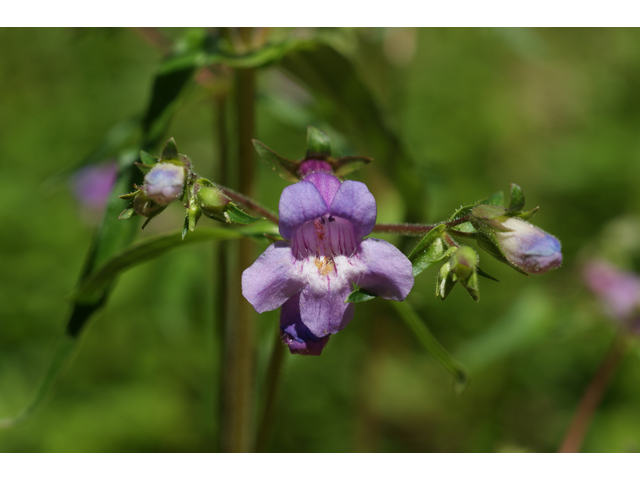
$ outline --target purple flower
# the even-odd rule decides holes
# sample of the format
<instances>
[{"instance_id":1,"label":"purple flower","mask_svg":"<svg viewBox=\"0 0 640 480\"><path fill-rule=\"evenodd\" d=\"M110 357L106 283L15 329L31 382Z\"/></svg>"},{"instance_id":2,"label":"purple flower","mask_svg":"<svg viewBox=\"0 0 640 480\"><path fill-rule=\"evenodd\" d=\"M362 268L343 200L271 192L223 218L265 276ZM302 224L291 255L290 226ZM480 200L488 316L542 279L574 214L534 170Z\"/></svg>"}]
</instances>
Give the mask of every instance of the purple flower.
<instances>
[{"instance_id":1,"label":"purple flower","mask_svg":"<svg viewBox=\"0 0 640 480\"><path fill-rule=\"evenodd\" d=\"M377 214L375 199L363 183L352 181L341 182L333 175L322 172L308 174L303 181L284 188L279 205L279 230L285 241L274 242L242 275L242 293L260 314L282 306L280 322L282 338L293 353L319 355L331 335L345 328L353 317L354 304L345 302L354 284L386 299L401 301L407 296L414 283L411 262L396 248L387 242L373 238L363 239L374 227Z\"/></svg>"},{"instance_id":2,"label":"purple flower","mask_svg":"<svg viewBox=\"0 0 640 480\"><path fill-rule=\"evenodd\" d=\"M184 188L186 175L184 166L168 162L163 162L156 165L145 175L144 186L144 190L148 198L160 205L167 205L181 196Z\"/></svg>"},{"instance_id":3,"label":"purple flower","mask_svg":"<svg viewBox=\"0 0 640 480\"><path fill-rule=\"evenodd\" d=\"M555 237L525 221L514 217L508 218L503 217L496 219L500 224L500 229L495 230L495 236L500 250L509 262L523 271L530 274L540 274L560 266L562 262L561 246L559 240Z\"/></svg>"},{"instance_id":4,"label":"purple flower","mask_svg":"<svg viewBox=\"0 0 640 480\"><path fill-rule=\"evenodd\" d=\"M585 282L590 289L598 296L607 312L615 318L621 320L627 320L640 311L640 279L638 276L619 270L609 263L604 261L593 261L586 265L583 272Z\"/></svg>"},{"instance_id":5,"label":"purple flower","mask_svg":"<svg viewBox=\"0 0 640 480\"><path fill-rule=\"evenodd\" d=\"M77 171L71 179L75 195L82 203L95 210L99 210L103 209L105 205L116 179L117 173L117 166L115 161L104 164L88 165Z\"/></svg>"}]
</instances>

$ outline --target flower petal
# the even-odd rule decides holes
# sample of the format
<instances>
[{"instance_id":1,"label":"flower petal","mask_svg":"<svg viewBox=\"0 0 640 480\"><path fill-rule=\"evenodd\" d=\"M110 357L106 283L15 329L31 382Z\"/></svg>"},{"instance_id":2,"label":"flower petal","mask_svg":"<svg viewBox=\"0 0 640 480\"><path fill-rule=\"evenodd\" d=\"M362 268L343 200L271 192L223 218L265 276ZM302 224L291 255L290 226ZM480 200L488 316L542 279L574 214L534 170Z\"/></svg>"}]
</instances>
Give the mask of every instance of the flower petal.
<instances>
[{"instance_id":1,"label":"flower petal","mask_svg":"<svg viewBox=\"0 0 640 480\"><path fill-rule=\"evenodd\" d=\"M300 299L300 308L301 320L316 337L323 337L327 335L336 333L341 330L352 320L354 313L354 304L344 302L351 290L350 282L342 275L321 276L323 282L309 282L301 292Z\"/></svg>"},{"instance_id":2,"label":"flower petal","mask_svg":"<svg viewBox=\"0 0 640 480\"><path fill-rule=\"evenodd\" d=\"M278 241L269 246L250 267L245 270L242 275L242 294L254 307L258 313L273 310L279 307L288 299L297 293L305 285L294 267L294 260L289 243L282 241Z\"/></svg>"},{"instance_id":3,"label":"flower petal","mask_svg":"<svg viewBox=\"0 0 640 480\"><path fill-rule=\"evenodd\" d=\"M377 206L374 198L364 183L353 181L345 181L341 185L334 197L328 212L335 216L343 218L349 221L353 224L355 233L358 238L362 238L370 233L374 227L377 215Z\"/></svg>"},{"instance_id":4,"label":"flower petal","mask_svg":"<svg viewBox=\"0 0 640 480\"><path fill-rule=\"evenodd\" d=\"M357 278L351 280L360 287L386 299L400 301L404 300L413 286L414 282L412 271L412 265L408 258L394 246L386 241L373 238L368 238L361 243L356 253L356 257L366 266L366 270Z\"/></svg>"},{"instance_id":5,"label":"flower petal","mask_svg":"<svg viewBox=\"0 0 640 480\"><path fill-rule=\"evenodd\" d=\"M314 184L322 196L327 205L331 205L335 195L341 185L340 180L332 174L323 172L317 172L307 175L304 179L304 181L308 181Z\"/></svg>"},{"instance_id":6,"label":"flower petal","mask_svg":"<svg viewBox=\"0 0 640 480\"><path fill-rule=\"evenodd\" d=\"M297 229L306 222L322 216L328 213L328 207L317 187L312 182L302 181L285 188L282 193L279 204L279 230L283 238L290 240Z\"/></svg>"},{"instance_id":7,"label":"flower petal","mask_svg":"<svg viewBox=\"0 0 640 480\"><path fill-rule=\"evenodd\" d=\"M280 320L281 336L282 340L289 348L292 353L304 355L319 355L328 342L330 335L320 338L316 337L301 321L300 308L300 293L298 293L284 303L281 310Z\"/></svg>"}]
</instances>

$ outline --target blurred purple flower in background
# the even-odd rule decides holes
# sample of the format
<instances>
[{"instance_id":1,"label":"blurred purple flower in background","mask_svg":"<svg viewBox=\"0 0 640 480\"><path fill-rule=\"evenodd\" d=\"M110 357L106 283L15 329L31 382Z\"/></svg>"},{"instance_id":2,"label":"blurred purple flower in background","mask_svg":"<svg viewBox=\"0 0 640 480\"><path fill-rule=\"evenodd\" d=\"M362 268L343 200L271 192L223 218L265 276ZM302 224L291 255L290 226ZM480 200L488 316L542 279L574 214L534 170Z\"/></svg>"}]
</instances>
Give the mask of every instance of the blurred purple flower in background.
<instances>
[{"instance_id":1,"label":"blurred purple flower in background","mask_svg":"<svg viewBox=\"0 0 640 480\"><path fill-rule=\"evenodd\" d=\"M622 271L606 261L599 260L588 263L583 270L584 281L600 300L606 312L614 318L623 321L633 321L635 317L640 317L640 277L630 273ZM635 328L638 322L634 320Z\"/></svg>"},{"instance_id":2,"label":"blurred purple flower in background","mask_svg":"<svg viewBox=\"0 0 640 480\"><path fill-rule=\"evenodd\" d=\"M395 247L386 241L370 238L363 240L373 229L378 214L375 199L363 183L354 181L341 182L333 174L319 172L309 174L301 181L284 189L279 202L279 230L285 241L274 242L242 275L242 293L260 314L282 306L280 322L282 338L292 353L319 355L331 335L345 328L354 316L354 304L345 302L354 284L384 298L399 301L404 300L414 284L411 262Z\"/></svg>"},{"instance_id":3,"label":"blurred purple flower in background","mask_svg":"<svg viewBox=\"0 0 640 480\"><path fill-rule=\"evenodd\" d=\"M116 179L117 173L117 163L113 161L108 163L94 164L86 166L77 171L71 178L71 182L74 194L84 207L86 206L93 210L98 211L103 209Z\"/></svg>"}]
</instances>

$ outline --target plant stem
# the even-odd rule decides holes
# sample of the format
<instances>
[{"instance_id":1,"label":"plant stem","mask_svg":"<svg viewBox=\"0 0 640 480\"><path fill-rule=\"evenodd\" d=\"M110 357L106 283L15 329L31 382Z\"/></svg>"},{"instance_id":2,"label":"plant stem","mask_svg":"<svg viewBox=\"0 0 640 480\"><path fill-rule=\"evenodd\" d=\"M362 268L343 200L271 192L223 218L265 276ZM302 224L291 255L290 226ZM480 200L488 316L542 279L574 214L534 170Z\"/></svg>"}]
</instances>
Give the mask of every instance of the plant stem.
<instances>
[{"instance_id":1,"label":"plant stem","mask_svg":"<svg viewBox=\"0 0 640 480\"><path fill-rule=\"evenodd\" d=\"M252 438L254 366L255 345L252 307L241 295L239 289L234 289L235 293L232 299L234 304L235 318L227 318L225 345L224 384L224 403L223 450L227 452L249 452L253 445ZM235 84L237 120L236 126L237 130L239 188L249 196L253 196L254 184L253 168L254 164L252 140L254 136L254 120L255 72L252 68L235 71ZM240 240L238 250L238 260L232 284L239 284L242 272L251 265L254 259L252 244L246 240Z\"/></svg>"},{"instance_id":2,"label":"plant stem","mask_svg":"<svg viewBox=\"0 0 640 480\"><path fill-rule=\"evenodd\" d=\"M439 224L435 224L431 225L427 224L376 224L372 232L385 233L390 233L408 236L421 236L426 234L429 232ZM444 223L448 227L453 227L469 221L470 216L469 215Z\"/></svg>"},{"instance_id":3,"label":"plant stem","mask_svg":"<svg viewBox=\"0 0 640 480\"><path fill-rule=\"evenodd\" d=\"M592 378L584 393L571 423L566 433L559 451L561 453L576 453L580 450L586 433L595 411L603 396L605 391L611 380L624 355L628 343L623 335L619 334L614 340L611 346L595 374Z\"/></svg>"},{"instance_id":4,"label":"plant stem","mask_svg":"<svg viewBox=\"0 0 640 480\"><path fill-rule=\"evenodd\" d=\"M269 435L275 420L275 416L276 398L280 383L283 362L285 350L280 337L278 326L273 347L266 377L266 387L267 391L264 400L265 404L256 440L256 452L265 452Z\"/></svg>"},{"instance_id":5,"label":"plant stem","mask_svg":"<svg viewBox=\"0 0 640 480\"><path fill-rule=\"evenodd\" d=\"M254 200L223 185L215 184L219 189L235 202L243 205L258 214L261 215L271 222L277 224L279 220L277 215L269 209L263 206Z\"/></svg>"}]
</instances>

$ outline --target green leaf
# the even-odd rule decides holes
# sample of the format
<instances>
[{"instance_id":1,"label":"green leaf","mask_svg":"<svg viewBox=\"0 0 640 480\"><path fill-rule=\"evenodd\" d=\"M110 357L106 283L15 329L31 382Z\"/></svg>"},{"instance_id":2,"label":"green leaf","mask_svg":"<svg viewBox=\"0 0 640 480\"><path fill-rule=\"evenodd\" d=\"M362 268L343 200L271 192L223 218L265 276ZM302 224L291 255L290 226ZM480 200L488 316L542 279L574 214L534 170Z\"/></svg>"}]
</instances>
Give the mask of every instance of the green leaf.
<instances>
[{"instance_id":1,"label":"green leaf","mask_svg":"<svg viewBox=\"0 0 640 480\"><path fill-rule=\"evenodd\" d=\"M160 159L154 156L143 150L141 150L140 153L140 158L143 164L151 167L155 165Z\"/></svg>"},{"instance_id":2,"label":"green leaf","mask_svg":"<svg viewBox=\"0 0 640 480\"><path fill-rule=\"evenodd\" d=\"M133 207L131 207L126 209L118 216L119 221L120 220L128 219L135 215L137 215Z\"/></svg>"},{"instance_id":3,"label":"green leaf","mask_svg":"<svg viewBox=\"0 0 640 480\"><path fill-rule=\"evenodd\" d=\"M442 237L446 231L446 225L440 224L431 230L416 246L408 256L413 265L413 275L416 276L426 269L438 263L449 256L455 251L455 247L449 247Z\"/></svg>"},{"instance_id":4,"label":"green leaf","mask_svg":"<svg viewBox=\"0 0 640 480\"><path fill-rule=\"evenodd\" d=\"M349 295L345 301L345 303L355 303L368 301L373 299L378 296L372 293L371 293L364 289L356 288Z\"/></svg>"},{"instance_id":5,"label":"green leaf","mask_svg":"<svg viewBox=\"0 0 640 480\"><path fill-rule=\"evenodd\" d=\"M244 225L253 223L261 219L260 217L254 217L244 212L240 209L233 203L229 203L226 208L225 215L232 223L240 224L244 224Z\"/></svg>"},{"instance_id":6,"label":"green leaf","mask_svg":"<svg viewBox=\"0 0 640 480\"><path fill-rule=\"evenodd\" d=\"M368 164L372 162L372 158L357 156L351 156L347 157L342 157L334 160L334 166L335 164L334 173L337 176L342 176L347 175L352 172L357 170L363 166Z\"/></svg>"},{"instance_id":7,"label":"green leaf","mask_svg":"<svg viewBox=\"0 0 640 480\"><path fill-rule=\"evenodd\" d=\"M505 215L506 211L504 207L491 205L487 204L482 204L473 208L471 214L474 217L480 220L491 220Z\"/></svg>"},{"instance_id":8,"label":"green leaf","mask_svg":"<svg viewBox=\"0 0 640 480\"><path fill-rule=\"evenodd\" d=\"M81 283L72 296L75 301L83 303L92 301L121 273L142 263L157 257L173 249L193 243L211 240L225 240L242 238L243 234L240 230L207 228L195 231L183 240L181 232L154 236L123 250L111 258Z\"/></svg>"},{"instance_id":9,"label":"green leaf","mask_svg":"<svg viewBox=\"0 0 640 480\"><path fill-rule=\"evenodd\" d=\"M317 159L322 160L331 157L331 145L329 136L324 132L312 126L309 126L307 132L307 146L305 159Z\"/></svg>"},{"instance_id":10,"label":"green leaf","mask_svg":"<svg viewBox=\"0 0 640 480\"><path fill-rule=\"evenodd\" d=\"M514 183L511 183L510 204L507 212L512 213L521 211L524 207L525 203L525 199L524 194L520 186Z\"/></svg>"},{"instance_id":11,"label":"green leaf","mask_svg":"<svg viewBox=\"0 0 640 480\"><path fill-rule=\"evenodd\" d=\"M452 375L455 381L454 385L457 392L462 392L466 387L468 383L468 375L465 368L454 359L451 356L433 335L426 325L420 318L408 302L405 301L401 302L390 302L393 307L421 345L430 354L435 358L442 367Z\"/></svg>"},{"instance_id":12,"label":"green leaf","mask_svg":"<svg viewBox=\"0 0 640 480\"><path fill-rule=\"evenodd\" d=\"M256 140L252 140L254 147L262 160L276 173L286 180L293 182L298 182L298 168L300 162L287 159L281 156L271 149L262 143Z\"/></svg>"},{"instance_id":13,"label":"green leaf","mask_svg":"<svg viewBox=\"0 0 640 480\"><path fill-rule=\"evenodd\" d=\"M484 271L479 267L476 267L477 274L493 281L498 282L499 282L499 280Z\"/></svg>"},{"instance_id":14,"label":"green leaf","mask_svg":"<svg viewBox=\"0 0 640 480\"><path fill-rule=\"evenodd\" d=\"M476 203L476 205L484 205L482 204L499 206L503 205L504 199L504 195L502 191L499 191L482 200Z\"/></svg>"}]
</instances>

